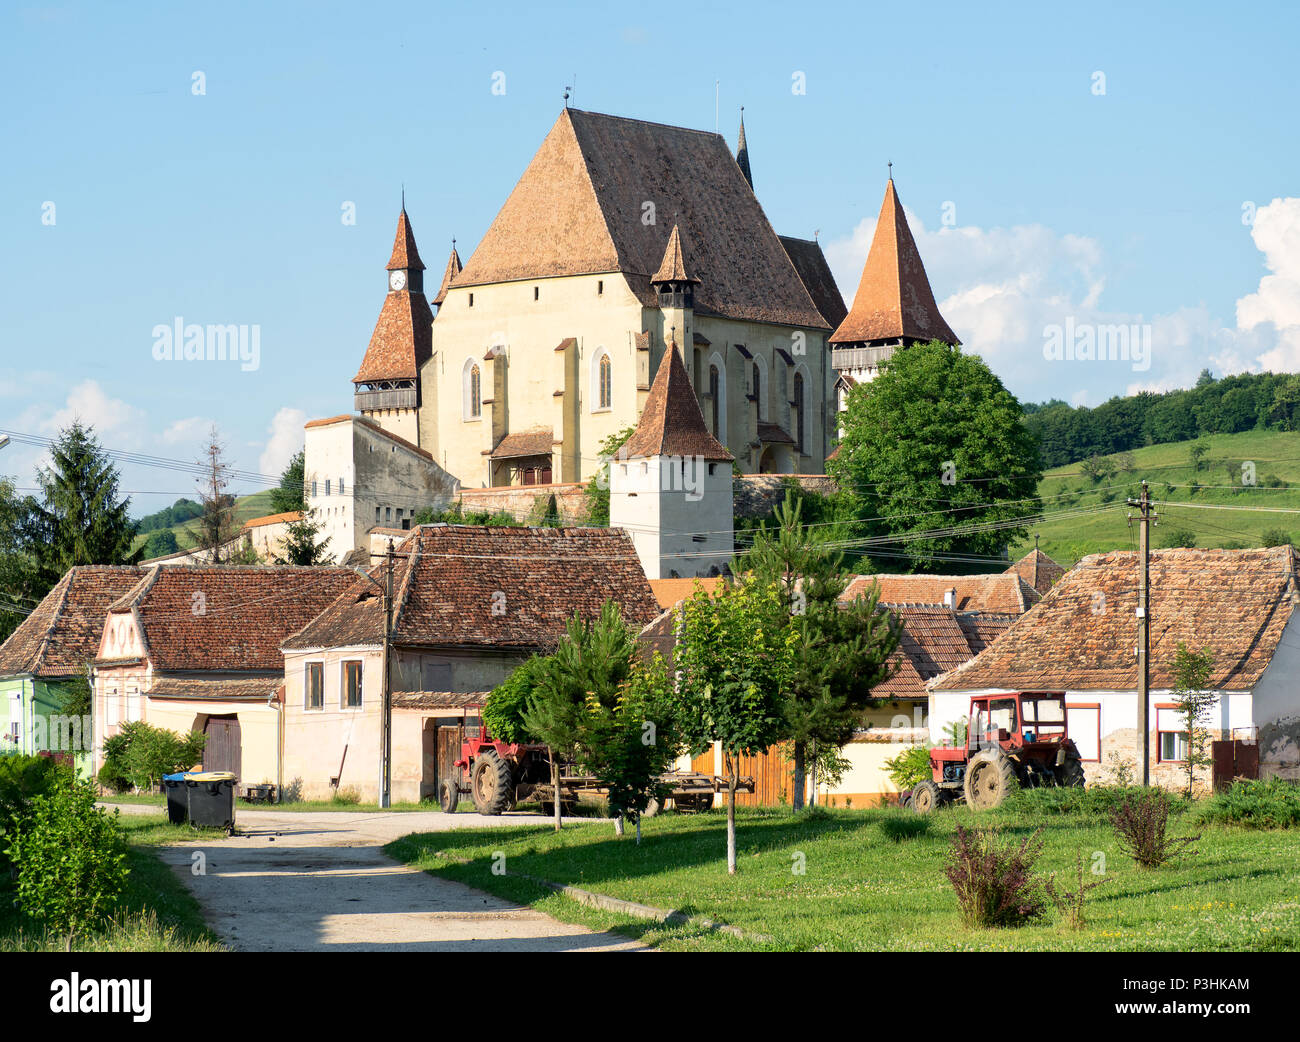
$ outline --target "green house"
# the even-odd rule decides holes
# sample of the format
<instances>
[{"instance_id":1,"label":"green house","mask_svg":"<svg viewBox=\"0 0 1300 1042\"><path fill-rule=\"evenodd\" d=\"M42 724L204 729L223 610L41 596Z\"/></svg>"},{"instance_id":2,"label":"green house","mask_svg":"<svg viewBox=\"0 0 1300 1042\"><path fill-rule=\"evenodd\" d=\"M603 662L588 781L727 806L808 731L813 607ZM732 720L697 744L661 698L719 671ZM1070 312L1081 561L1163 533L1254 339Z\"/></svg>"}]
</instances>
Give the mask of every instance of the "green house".
<instances>
[{"instance_id":1,"label":"green house","mask_svg":"<svg viewBox=\"0 0 1300 1042\"><path fill-rule=\"evenodd\" d=\"M145 570L131 566L78 566L70 570L0 647L0 753L71 752L82 769L88 771L93 740L90 717L72 719L61 711L67 696L84 678L87 667L98 655L107 608L130 591L142 578Z\"/></svg>"}]
</instances>

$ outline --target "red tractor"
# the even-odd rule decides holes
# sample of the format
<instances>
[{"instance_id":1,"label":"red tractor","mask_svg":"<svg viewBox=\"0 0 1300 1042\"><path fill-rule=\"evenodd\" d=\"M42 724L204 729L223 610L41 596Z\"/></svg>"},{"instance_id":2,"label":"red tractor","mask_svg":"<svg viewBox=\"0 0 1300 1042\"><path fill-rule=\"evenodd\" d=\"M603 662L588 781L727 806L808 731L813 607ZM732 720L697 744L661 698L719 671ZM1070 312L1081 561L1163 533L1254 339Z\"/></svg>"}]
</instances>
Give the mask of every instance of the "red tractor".
<instances>
[{"instance_id":1,"label":"red tractor","mask_svg":"<svg viewBox=\"0 0 1300 1042\"><path fill-rule=\"evenodd\" d=\"M442 780L438 801L445 812L454 813L466 786L478 812L487 815L499 815L514 808L517 803L535 795L546 809L554 810L551 789L551 766L548 748L543 745L509 743L493 739L482 726L463 730L459 758L455 764L457 777ZM577 797L567 791L561 791L562 813Z\"/></svg>"},{"instance_id":2,"label":"red tractor","mask_svg":"<svg viewBox=\"0 0 1300 1042\"><path fill-rule=\"evenodd\" d=\"M972 697L964 746L939 745L930 749L931 780L921 781L910 793L911 807L919 813L929 813L945 802L962 799L977 810L998 807L1015 783L1023 787L1047 785L1082 786L1085 780L1079 751L1068 735L1065 693L1032 691Z\"/></svg>"}]
</instances>

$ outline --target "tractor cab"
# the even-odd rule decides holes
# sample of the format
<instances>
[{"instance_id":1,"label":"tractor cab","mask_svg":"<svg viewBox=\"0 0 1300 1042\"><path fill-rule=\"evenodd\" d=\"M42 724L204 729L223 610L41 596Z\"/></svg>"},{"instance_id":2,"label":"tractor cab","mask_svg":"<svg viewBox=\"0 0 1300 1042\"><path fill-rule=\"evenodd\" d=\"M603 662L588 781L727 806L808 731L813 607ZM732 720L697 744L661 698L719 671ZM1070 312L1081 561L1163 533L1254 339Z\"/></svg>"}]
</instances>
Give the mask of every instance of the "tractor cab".
<instances>
[{"instance_id":1,"label":"tractor cab","mask_svg":"<svg viewBox=\"0 0 1300 1042\"><path fill-rule=\"evenodd\" d=\"M976 696L971 700L967 738L967 757L980 749L1000 748L1009 751L1035 745L1058 744L1067 738L1065 695L1060 692L1017 692L1000 695Z\"/></svg>"}]
</instances>

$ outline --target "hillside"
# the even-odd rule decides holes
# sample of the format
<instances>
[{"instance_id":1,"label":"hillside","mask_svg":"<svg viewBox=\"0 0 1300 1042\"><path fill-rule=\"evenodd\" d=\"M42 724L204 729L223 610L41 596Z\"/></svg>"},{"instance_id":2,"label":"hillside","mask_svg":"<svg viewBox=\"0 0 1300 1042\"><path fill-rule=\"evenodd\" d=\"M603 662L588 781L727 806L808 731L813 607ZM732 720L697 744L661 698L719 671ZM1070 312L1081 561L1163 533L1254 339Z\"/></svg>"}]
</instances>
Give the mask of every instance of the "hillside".
<instances>
[{"instance_id":1,"label":"hillside","mask_svg":"<svg viewBox=\"0 0 1300 1042\"><path fill-rule=\"evenodd\" d=\"M1035 532L1040 536L1040 549L1067 567L1086 554L1115 549L1137 549L1137 528L1128 526L1126 496L1137 496L1139 481L1147 479L1159 518L1151 542L1155 548L1177 528L1195 533L1195 545L1203 547L1258 546L1265 530L1282 529L1300 545L1300 433L1256 429L1235 434L1213 435L1194 441L1153 445L1105 458L1115 464L1117 473L1094 481L1077 463L1048 470L1039 488L1047 521L1031 530L1029 540L1010 547L1013 560L1032 547ZM1252 489L1241 487L1242 461L1254 461L1258 485ZM1190 456L1193 444L1207 449L1199 470L1193 468ZM1079 510L1097 511L1082 517L1052 519L1051 514ZM1291 509L1297 514L1256 512L1253 508ZM1286 482L1287 488L1264 487Z\"/></svg>"},{"instance_id":2,"label":"hillside","mask_svg":"<svg viewBox=\"0 0 1300 1042\"><path fill-rule=\"evenodd\" d=\"M252 518L264 516L272 513L270 490L265 490L235 499L235 518L239 525ZM198 526L197 520L191 520L170 528L177 540L178 546L182 549L188 549L194 545ZM133 549L145 543L150 535L156 534L151 532L137 536L132 545Z\"/></svg>"}]
</instances>

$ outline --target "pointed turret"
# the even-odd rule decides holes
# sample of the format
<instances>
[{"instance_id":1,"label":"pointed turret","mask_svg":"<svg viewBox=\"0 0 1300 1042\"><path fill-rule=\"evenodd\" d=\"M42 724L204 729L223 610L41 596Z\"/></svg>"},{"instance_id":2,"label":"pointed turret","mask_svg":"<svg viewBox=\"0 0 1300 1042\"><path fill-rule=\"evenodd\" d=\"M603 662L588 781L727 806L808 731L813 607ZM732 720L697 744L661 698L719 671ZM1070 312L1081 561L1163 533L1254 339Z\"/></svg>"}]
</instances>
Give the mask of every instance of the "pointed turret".
<instances>
[{"instance_id":1,"label":"pointed turret","mask_svg":"<svg viewBox=\"0 0 1300 1042\"><path fill-rule=\"evenodd\" d=\"M961 344L938 310L919 252L890 177L871 246L851 310L829 340L836 347L896 345L937 340L953 345Z\"/></svg>"},{"instance_id":2,"label":"pointed turret","mask_svg":"<svg viewBox=\"0 0 1300 1042\"><path fill-rule=\"evenodd\" d=\"M420 370L432 355L431 336L432 312L423 292L423 274L425 266L420 259L405 208L400 213L394 247L387 268L388 291L361 365L354 379L354 405L356 410L385 429L416 444L419 440L417 411L420 403Z\"/></svg>"},{"instance_id":3,"label":"pointed turret","mask_svg":"<svg viewBox=\"0 0 1300 1042\"><path fill-rule=\"evenodd\" d=\"M432 302L435 305L441 305L454 280L461 272L463 267L453 241L453 246L447 263L439 290Z\"/></svg>"},{"instance_id":4,"label":"pointed turret","mask_svg":"<svg viewBox=\"0 0 1300 1042\"><path fill-rule=\"evenodd\" d=\"M619 459L667 456L699 458L708 461L730 461L734 458L708 430L680 352L675 343L670 342L661 361L638 424L633 434L618 452Z\"/></svg>"},{"instance_id":5,"label":"pointed turret","mask_svg":"<svg viewBox=\"0 0 1300 1042\"><path fill-rule=\"evenodd\" d=\"M652 284L660 287L678 284L699 284L700 280L689 273L683 252L682 241L679 225L675 223L673 227L662 259L658 269L651 279Z\"/></svg>"},{"instance_id":6,"label":"pointed turret","mask_svg":"<svg viewBox=\"0 0 1300 1042\"><path fill-rule=\"evenodd\" d=\"M387 271L416 269L424 271L425 267L419 256L409 220L403 205L399 218L393 249L387 267Z\"/></svg>"},{"instance_id":7,"label":"pointed turret","mask_svg":"<svg viewBox=\"0 0 1300 1042\"><path fill-rule=\"evenodd\" d=\"M741 112L736 161L751 189L753 189L753 182L747 145L742 106Z\"/></svg>"}]
</instances>

